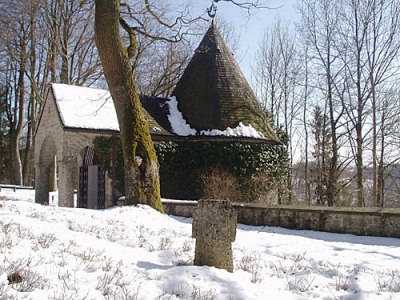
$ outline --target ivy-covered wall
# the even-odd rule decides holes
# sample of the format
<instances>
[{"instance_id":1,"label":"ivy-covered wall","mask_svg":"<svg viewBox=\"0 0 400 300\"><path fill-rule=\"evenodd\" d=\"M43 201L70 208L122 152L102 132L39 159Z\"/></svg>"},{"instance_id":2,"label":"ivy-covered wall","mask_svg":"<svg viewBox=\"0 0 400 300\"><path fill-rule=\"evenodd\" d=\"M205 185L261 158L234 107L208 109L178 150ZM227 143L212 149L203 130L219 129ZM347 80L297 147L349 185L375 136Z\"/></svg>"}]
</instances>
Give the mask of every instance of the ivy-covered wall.
<instances>
[{"instance_id":1,"label":"ivy-covered wall","mask_svg":"<svg viewBox=\"0 0 400 300\"><path fill-rule=\"evenodd\" d=\"M264 173L264 178L269 178L268 187L276 189L279 203L289 203L289 189L287 185L289 173L289 162L287 150L284 146L264 144L253 144L233 142L156 142L155 146L160 166L161 194L163 198L176 199L201 199L204 195L204 187L200 176L217 169L234 175L242 191L250 190L245 194L254 199L243 199L246 203L256 200L255 188L249 179ZM122 153L119 144L103 137L97 137L94 142L94 148L111 175L114 173L115 178L119 183L114 185L123 192L123 166ZM112 153L114 153L114 163L112 163Z\"/></svg>"}]
</instances>

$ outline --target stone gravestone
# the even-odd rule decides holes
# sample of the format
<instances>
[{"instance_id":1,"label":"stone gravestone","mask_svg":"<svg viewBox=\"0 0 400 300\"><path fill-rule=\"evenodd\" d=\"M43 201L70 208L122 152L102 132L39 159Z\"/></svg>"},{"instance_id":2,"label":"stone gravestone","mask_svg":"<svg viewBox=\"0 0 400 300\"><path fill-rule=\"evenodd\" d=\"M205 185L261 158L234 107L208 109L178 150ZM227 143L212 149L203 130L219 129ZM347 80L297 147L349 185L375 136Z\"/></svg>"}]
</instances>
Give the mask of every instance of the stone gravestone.
<instances>
[{"instance_id":1,"label":"stone gravestone","mask_svg":"<svg viewBox=\"0 0 400 300\"><path fill-rule=\"evenodd\" d=\"M194 265L207 265L233 272L233 265L232 248L231 244L235 239L236 235L237 217L237 212L233 207L229 201L223 200L200 200L196 209L193 214L192 236L196 238L195 255Z\"/></svg>"}]
</instances>

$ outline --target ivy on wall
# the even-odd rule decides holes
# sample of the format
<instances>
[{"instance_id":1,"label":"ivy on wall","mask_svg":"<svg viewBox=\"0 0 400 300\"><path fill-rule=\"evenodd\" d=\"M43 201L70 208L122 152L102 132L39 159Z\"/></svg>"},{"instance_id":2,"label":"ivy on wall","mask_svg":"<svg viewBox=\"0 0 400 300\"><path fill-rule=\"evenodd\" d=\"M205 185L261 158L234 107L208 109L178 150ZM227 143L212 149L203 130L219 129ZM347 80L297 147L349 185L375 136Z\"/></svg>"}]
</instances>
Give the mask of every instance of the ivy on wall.
<instances>
[{"instance_id":1,"label":"ivy on wall","mask_svg":"<svg viewBox=\"0 0 400 300\"><path fill-rule=\"evenodd\" d=\"M249 185L249 179L254 176L263 173L273 180L273 184L279 191L281 202L287 202L288 196L287 179L289 175L289 158L285 147L281 146L265 144L253 144L233 142L162 142L154 144L158 155L160 165L161 187L172 198L193 198L197 199L202 197L202 188L200 176L206 173L213 169L218 169L233 174L237 179L242 189L252 189L253 187ZM175 180L184 183L182 187L174 185L164 186L164 179L169 180L172 184ZM179 188L179 195L175 192Z\"/></svg>"},{"instance_id":2,"label":"ivy on wall","mask_svg":"<svg viewBox=\"0 0 400 300\"><path fill-rule=\"evenodd\" d=\"M233 174L236 178L242 190L251 190L256 194L256 188L249 183L249 179L261 173L265 174L271 180L268 184L278 190L279 203L288 203L289 191L287 184L289 175L289 159L286 147L277 145L261 144L252 144L236 142L156 142L155 146L160 166L161 190L162 197L176 199L200 199L203 195L201 176L214 169L218 169ZM114 178L118 183L114 185L123 193L123 163L122 152L119 139L102 137L96 137L93 143L96 153L103 162L110 177L114 173ZM114 163L112 158L114 152Z\"/></svg>"},{"instance_id":3,"label":"ivy on wall","mask_svg":"<svg viewBox=\"0 0 400 300\"><path fill-rule=\"evenodd\" d=\"M102 163L103 163L104 169L107 173L107 175L112 181L115 196L119 196L124 194L124 166L122 149L121 144L119 137L113 137L97 136L93 141L93 146L95 153Z\"/></svg>"}]
</instances>

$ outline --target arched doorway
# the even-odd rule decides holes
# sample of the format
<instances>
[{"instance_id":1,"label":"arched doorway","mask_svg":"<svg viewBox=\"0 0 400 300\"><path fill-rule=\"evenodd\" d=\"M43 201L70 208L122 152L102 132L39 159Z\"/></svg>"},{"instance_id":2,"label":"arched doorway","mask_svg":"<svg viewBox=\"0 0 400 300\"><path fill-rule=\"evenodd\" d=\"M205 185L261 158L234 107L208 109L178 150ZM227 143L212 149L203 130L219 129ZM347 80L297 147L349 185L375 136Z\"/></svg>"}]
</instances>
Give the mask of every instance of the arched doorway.
<instances>
[{"instance_id":1,"label":"arched doorway","mask_svg":"<svg viewBox=\"0 0 400 300\"><path fill-rule=\"evenodd\" d=\"M57 184L56 179L57 173L55 159L57 154L57 150L56 145L54 141L51 137L47 137L42 144L40 149L39 160L36 166L35 173L36 171L35 182L35 202L45 205L49 205L49 192L55 188Z\"/></svg>"}]
</instances>

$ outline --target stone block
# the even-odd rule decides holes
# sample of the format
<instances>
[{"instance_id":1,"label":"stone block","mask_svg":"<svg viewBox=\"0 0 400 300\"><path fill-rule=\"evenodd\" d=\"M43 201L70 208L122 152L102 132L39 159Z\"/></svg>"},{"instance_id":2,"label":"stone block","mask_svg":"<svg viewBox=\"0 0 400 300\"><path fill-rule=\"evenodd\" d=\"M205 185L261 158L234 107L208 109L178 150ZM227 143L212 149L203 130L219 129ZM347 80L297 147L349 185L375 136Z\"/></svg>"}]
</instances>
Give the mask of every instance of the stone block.
<instances>
[{"instance_id":1,"label":"stone block","mask_svg":"<svg viewBox=\"0 0 400 300\"><path fill-rule=\"evenodd\" d=\"M231 244L235 239L236 235L237 217L237 212L229 202L225 200L199 200L197 208L193 214L192 236L196 239L195 258L194 265L206 265L228 270L229 272L233 272L233 261Z\"/></svg>"}]
</instances>

